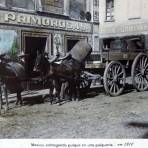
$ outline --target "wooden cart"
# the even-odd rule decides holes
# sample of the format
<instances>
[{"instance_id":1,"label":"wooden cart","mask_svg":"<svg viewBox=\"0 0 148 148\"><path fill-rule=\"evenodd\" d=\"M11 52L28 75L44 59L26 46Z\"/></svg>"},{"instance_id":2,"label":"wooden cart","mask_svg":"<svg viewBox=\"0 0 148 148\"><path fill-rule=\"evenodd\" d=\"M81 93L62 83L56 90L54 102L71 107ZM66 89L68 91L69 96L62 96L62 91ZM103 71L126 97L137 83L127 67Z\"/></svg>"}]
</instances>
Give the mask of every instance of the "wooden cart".
<instances>
[{"instance_id":1,"label":"wooden cart","mask_svg":"<svg viewBox=\"0 0 148 148\"><path fill-rule=\"evenodd\" d=\"M108 38L100 39L100 51L99 55L100 59L100 63L96 64L95 68L97 68L98 73L100 76L100 81L103 85L106 92L108 94L111 96L117 96L121 94L124 90L126 82L126 78L127 76L131 76L133 86L135 87L137 91L144 91L148 89L148 60L146 36L142 35L137 35L139 36L132 36ZM94 68L94 64L90 64L86 63L86 68L90 70L90 69Z\"/></svg>"}]
</instances>

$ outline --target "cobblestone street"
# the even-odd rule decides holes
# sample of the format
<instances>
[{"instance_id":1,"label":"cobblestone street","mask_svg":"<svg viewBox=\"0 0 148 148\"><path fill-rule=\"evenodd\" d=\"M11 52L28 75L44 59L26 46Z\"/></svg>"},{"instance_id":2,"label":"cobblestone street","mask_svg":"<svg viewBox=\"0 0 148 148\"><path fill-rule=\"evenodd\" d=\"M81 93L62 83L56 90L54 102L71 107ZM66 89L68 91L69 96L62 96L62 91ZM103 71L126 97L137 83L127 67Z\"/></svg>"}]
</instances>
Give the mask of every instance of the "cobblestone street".
<instances>
[{"instance_id":1,"label":"cobblestone street","mask_svg":"<svg viewBox=\"0 0 148 148\"><path fill-rule=\"evenodd\" d=\"M41 97L29 98L25 98L25 106L21 107L14 107L15 104L11 103L12 110L11 108L7 113L0 115L0 138L148 138L148 92L137 92L133 90L118 97L111 97L107 96L102 92L102 88L96 88L101 91L97 94L93 93L93 90L91 90L89 95L83 99L78 102L73 101L71 102L63 102L63 105L59 106L56 104L52 105L48 102L42 102Z\"/></svg>"}]
</instances>

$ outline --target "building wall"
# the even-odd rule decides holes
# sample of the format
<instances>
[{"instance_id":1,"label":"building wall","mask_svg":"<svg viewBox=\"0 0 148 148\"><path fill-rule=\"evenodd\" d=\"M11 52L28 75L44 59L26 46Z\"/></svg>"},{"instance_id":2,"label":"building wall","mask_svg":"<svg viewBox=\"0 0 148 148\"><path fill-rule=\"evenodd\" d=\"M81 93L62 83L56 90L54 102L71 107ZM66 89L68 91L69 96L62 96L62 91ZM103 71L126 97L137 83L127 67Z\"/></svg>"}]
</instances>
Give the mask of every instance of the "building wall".
<instances>
[{"instance_id":1,"label":"building wall","mask_svg":"<svg viewBox=\"0 0 148 148\"><path fill-rule=\"evenodd\" d=\"M6 15L10 12L15 13L15 18L13 19L11 13L9 16L9 21L4 21L3 18L0 21L0 28L7 28L17 30L17 32L21 32L22 31L27 30L31 32L45 32L49 33L51 38L50 45L50 49L54 49L55 48L54 41L54 36L58 36L61 38L61 42L60 46L61 50L66 51L65 48L67 48L66 42L65 40L70 37L76 39L76 38L81 39L86 38L92 46L95 51L98 50L99 46L93 42L98 37L99 25L95 19L95 24L92 22L94 22L93 15L93 1L91 0L83 0L79 1L75 0L62 0L58 1L52 0L25 0L27 1L21 0L0 0L0 7L1 15ZM83 8L85 14L87 13L85 12L90 12L91 16L91 21L87 21L86 17L85 19L81 19L80 15L80 11L77 11L77 17L75 18L70 16L70 3L75 1L76 5L80 3L82 3L82 7L80 8ZM40 25L40 19L42 18L46 18L50 20L52 19L53 25L55 27L48 26L48 21L44 27L41 23ZM73 28L73 27L82 24L84 23L89 27L88 31L81 31ZM60 26L56 24L59 23L59 19L61 22L61 20L65 22L68 26L68 30L64 28L62 29L58 27ZM33 17L33 24L28 23L25 23L25 18L31 17L29 16ZM24 50L22 48L22 41L20 37L20 50ZM49 8L53 7L48 11L47 4ZM23 14L24 12L24 16L18 17ZM43 1L45 5L40 5L42 4ZM85 2L84 6L83 7L83 2ZM45 10L45 6L46 4L46 8ZM21 34L18 35L21 36Z\"/></svg>"},{"instance_id":2,"label":"building wall","mask_svg":"<svg viewBox=\"0 0 148 148\"><path fill-rule=\"evenodd\" d=\"M100 36L106 36L124 35L148 33L148 15L145 14L148 14L148 1L146 0L114 0L114 20L110 21L106 21L106 0L100 0L99 6L100 30Z\"/></svg>"},{"instance_id":3,"label":"building wall","mask_svg":"<svg viewBox=\"0 0 148 148\"><path fill-rule=\"evenodd\" d=\"M123 0L125 1L121 0L114 0L114 7L115 11L114 9L115 15L115 22L111 22L114 23L122 23L126 21L129 22L133 21L134 19L141 20L148 19L148 15L146 15L148 12L148 1L146 0ZM101 25L105 25L106 23L105 19L106 17L106 0L100 0L99 3L99 13L100 23Z\"/></svg>"}]
</instances>

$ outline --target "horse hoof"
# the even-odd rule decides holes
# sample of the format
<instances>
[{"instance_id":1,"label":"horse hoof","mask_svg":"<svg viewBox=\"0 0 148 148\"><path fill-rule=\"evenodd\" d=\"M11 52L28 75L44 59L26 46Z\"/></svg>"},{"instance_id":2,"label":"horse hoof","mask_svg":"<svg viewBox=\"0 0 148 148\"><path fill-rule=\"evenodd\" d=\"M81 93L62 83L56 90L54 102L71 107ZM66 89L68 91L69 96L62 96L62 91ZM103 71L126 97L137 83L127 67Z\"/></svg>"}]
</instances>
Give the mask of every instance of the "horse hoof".
<instances>
[{"instance_id":1,"label":"horse hoof","mask_svg":"<svg viewBox=\"0 0 148 148\"><path fill-rule=\"evenodd\" d=\"M74 101L78 102L80 100L77 98L75 98Z\"/></svg>"},{"instance_id":2,"label":"horse hoof","mask_svg":"<svg viewBox=\"0 0 148 148\"><path fill-rule=\"evenodd\" d=\"M7 111L9 110L9 107L5 107L4 110Z\"/></svg>"},{"instance_id":3,"label":"horse hoof","mask_svg":"<svg viewBox=\"0 0 148 148\"><path fill-rule=\"evenodd\" d=\"M63 105L59 102L56 104L59 106Z\"/></svg>"},{"instance_id":4,"label":"horse hoof","mask_svg":"<svg viewBox=\"0 0 148 148\"><path fill-rule=\"evenodd\" d=\"M79 99L75 98L72 98L72 101L77 101Z\"/></svg>"}]
</instances>

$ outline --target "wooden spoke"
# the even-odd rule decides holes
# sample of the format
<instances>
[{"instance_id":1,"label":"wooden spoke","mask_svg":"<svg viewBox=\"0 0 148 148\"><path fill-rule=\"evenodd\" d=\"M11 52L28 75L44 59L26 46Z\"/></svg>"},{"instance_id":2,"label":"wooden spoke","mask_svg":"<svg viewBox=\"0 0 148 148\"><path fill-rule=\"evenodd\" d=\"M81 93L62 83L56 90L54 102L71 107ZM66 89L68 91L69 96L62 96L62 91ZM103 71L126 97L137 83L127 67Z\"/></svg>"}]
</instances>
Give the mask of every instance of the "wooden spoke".
<instances>
[{"instance_id":1,"label":"wooden spoke","mask_svg":"<svg viewBox=\"0 0 148 148\"><path fill-rule=\"evenodd\" d=\"M112 96L116 96L120 95L123 91L125 86L125 82L126 76L125 70L123 66L120 62L116 61L111 61L113 62L110 62L107 66L105 70L104 75L103 82L104 80L104 86L106 93Z\"/></svg>"},{"instance_id":2,"label":"wooden spoke","mask_svg":"<svg viewBox=\"0 0 148 148\"><path fill-rule=\"evenodd\" d=\"M138 90L136 91L144 91L148 89L148 56L146 54L142 53L140 53L135 59L132 65L132 68L131 73L133 86Z\"/></svg>"},{"instance_id":3,"label":"wooden spoke","mask_svg":"<svg viewBox=\"0 0 148 148\"><path fill-rule=\"evenodd\" d=\"M80 85L80 89L86 89L90 88L91 82L91 80L85 79L85 78L81 80Z\"/></svg>"}]
</instances>

